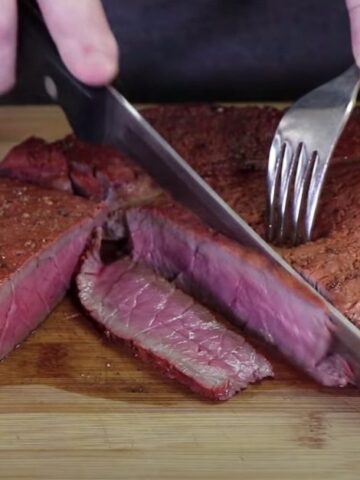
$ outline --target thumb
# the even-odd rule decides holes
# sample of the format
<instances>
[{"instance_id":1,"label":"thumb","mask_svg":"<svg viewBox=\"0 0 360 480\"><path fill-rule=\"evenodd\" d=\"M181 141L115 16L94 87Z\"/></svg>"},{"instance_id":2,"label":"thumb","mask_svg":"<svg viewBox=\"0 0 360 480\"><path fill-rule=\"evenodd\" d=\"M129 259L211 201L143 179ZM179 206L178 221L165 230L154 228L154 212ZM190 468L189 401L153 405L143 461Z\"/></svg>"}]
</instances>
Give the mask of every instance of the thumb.
<instances>
[{"instance_id":1,"label":"thumb","mask_svg":"<svg viewBox=\"0 0 360 480\"><path fill-rule=\"evenodd\" d=\"M350 20L351 34L353 55L354 55L356 63L360 68L360 0L346 0L346 3L349 14Z\"/></svg>"}]
</instances>

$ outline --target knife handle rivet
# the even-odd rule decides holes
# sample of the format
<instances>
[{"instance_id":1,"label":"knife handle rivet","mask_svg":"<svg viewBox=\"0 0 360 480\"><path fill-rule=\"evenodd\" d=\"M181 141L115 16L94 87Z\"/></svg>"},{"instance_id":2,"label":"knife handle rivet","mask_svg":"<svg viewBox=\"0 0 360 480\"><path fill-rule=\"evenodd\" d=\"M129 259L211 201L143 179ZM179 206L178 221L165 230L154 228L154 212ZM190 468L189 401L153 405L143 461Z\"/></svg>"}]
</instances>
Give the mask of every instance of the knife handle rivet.
<instances>
[{"instance_id":1,"label":"knife handle rivet","mask_svg":"<svg viewBox=\"0 0 360 480\"><path fill-rule=\"evenodd\" d=\"M58 90L56 85L53 79L49 76L45 76L44 79L44 83L45 89L49 96L54 100L56 100L58 96Z\"/></svg>"}]
</instances>

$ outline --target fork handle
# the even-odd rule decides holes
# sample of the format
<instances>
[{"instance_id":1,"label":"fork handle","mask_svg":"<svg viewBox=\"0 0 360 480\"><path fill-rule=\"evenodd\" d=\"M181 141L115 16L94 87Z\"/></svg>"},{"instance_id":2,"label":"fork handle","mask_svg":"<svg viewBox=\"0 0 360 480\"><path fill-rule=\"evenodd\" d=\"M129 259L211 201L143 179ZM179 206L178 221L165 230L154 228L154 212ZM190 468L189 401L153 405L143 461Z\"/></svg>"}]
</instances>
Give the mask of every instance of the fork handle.
<instances>
[{"instance_id":1,"label":"fork handle","mask_svg":"<svg viewBox=\"0 0 360 480\"><path fill-rule=\"evenodd\" d=\"M334 83L338 89L339 87L349 98L349 96L353 97L353 102L355 103L357 95L359 90L360 82L360 69L355 63L350 67L342 74L336 78Z\"/></svg>"}]
</instances>

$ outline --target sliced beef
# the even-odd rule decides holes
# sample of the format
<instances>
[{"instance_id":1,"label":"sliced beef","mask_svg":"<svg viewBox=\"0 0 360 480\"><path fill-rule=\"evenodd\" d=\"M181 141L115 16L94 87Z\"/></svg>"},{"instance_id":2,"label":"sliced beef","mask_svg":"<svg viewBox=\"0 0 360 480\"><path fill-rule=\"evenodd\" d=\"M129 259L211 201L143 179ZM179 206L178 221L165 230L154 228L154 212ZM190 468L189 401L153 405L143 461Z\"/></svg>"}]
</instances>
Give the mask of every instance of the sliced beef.
<instances>
[{"instance_id":1,"label":"sliced beef","mask_svg":"<svg viewBox=\"0 0 360 480\"><path fill-rule=\"evenodd\" d=\"M279 110L267 107L234 108L199 106L168 106L144 111L145 116L215 189L260 235L264 235L266 162L271 139L282 114ZM188 214L167 204L168 200L159 201L157 190L140 189L138 179L144 175L127 160L117 155L117 162L106 160L114 154L108 150L98 149L94 159L89 147L67 139L52 146L64 154L71 174L71 182L76 193L91 197L96 188L89 184L95 180L97 188L117 184L111 195L114 199L111 220L107 222L110 237L121 236L124 232L122 220L124 209L136 204L144 206L152 199L157 198L152 208L138 208L129 214L129 223L135 242L145 242L146 234L153 242L154 249L164 254L161 261L146 258L158 269L176 276L178 265L187 265L188 257L181 260L182 255L194 253L194 258L200 259L199 252L203 255L202 240L207 247L207 255L209 275L218 268L229 265L235 270L243 263L247 253L238 245L226 243L222 237L207 233L199 233L197 224L194 240L193 222ZM359 285L360 242L358 238L360 190L360 109L355 109L336 150L323 196L316 232L316 240L296 248L284 248L278 249L296 269L315 284L341 310L360 327ZM293 348L297 353L297 361L326 384L344 384L351 376L341 360L331 354L331 328L325 312L321 312L300 295L298 312L289 312L289 317L281 319L281 328L278 323L261 327L257 320L250 324L290 356ZM258 304L271 313L276 307L265 291L256 293L244 287L244 298L259 297L258 303L253 306L254 318ZM214 304L224 307L224 288L210 291L203 286L199 287L194 280L194 291L199 296L204 289L206 298L213 297ZM232 303L226 307L229 314L238 319L243 316L240 307L233 313L234 305L240 304L244 300L232 298ZM268 264L262 266L264 278L279 281ZM175 251L173 247L175 237L185 245L183 250ZM280 283L279 290L290 296L291 286ZM131 201L123 200L123 191L132 190ZM230 293L238 283L237 277L227 286ZM253 276L257 260L251 257ZM167 264L166 248L172 257ZM143 257L143 249L139 247L137 254ZM284 339L283 332L289 332L289 339ZM316 346L312 339L315 335L318 340ZM95 164L99 156L102 164ZM298 331L292 330L294 321ZM323 375L320 366L327 369ZM242 319L250 323L247 316Z\"/></svg>"},{"instance_id":2,"label":"sliced beef","mask_svg":"<svg viewBox=\"0 0 360 480\"><path fill-rule=\"evenodd\" d=\"M167 281L157 276L144 266L136 264L129 258L123 258L107 265L101 261L99 253L100 241L99 236L86 256L77 279L80 300L87 311L106 331L110 336L123 340L132 346L141 358L154 364L169 377L176 379L194 391L212 399L225 400L252 383L272 375L271 366L264 357L259 354L239 335L229 330L216 320L212 313Z\"/></svg>"},{"instance_id":3,"label":"sliced beef","mask_svg":"<svg viewBox=\"0 0 360 480\"><path fill-rule=\"evenodd\" d=\"M103 208L92 203L58 191L45 189L7 179L0 179L0 359L6 355L32 331L36 328L62 298L68 288L72 275L94 226L102 222L104 217Z\"/></svg>"},{"instance_id":4,"label":"sliced beef","mask_svg":"<svg viewBox=\"0 0 360 480\"><path fill-rule=\"evenodd\" d=\"M352 381L352 373L346 361L332 351L333 346L332 327L323 303L316 297L310 296L306 289L299 287L291 278L272 263L255 252L246 249L207 228L193 216L177 205L171 204L157 206L145 206L130 210L127 214L128 227L131 236L133 257L137 261L142 261L189 293L221 311L241 325L259 334L267 341L275 345L288 357L306 370L309 374L326 385L343 386ZM281 310L277 309L279 304L283 304Z\"/></svg>"}]
</instances>

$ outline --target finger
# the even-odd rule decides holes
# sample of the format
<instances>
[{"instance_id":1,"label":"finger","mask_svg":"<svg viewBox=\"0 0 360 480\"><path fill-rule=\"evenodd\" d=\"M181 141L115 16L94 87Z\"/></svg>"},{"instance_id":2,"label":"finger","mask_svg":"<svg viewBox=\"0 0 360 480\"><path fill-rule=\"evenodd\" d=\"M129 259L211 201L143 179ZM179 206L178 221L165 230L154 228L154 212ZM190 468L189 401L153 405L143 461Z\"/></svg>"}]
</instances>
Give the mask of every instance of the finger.
<instances>
[{"instance_id":1,"label":"finger","mask_svg":"<svg viewBox=\"0 0 360 480\"><path fill-rule=\"evenodd\" d=\"M17 2L13 0L0 0L0 81L0 93L4 93L11 89L15 82L16 60L17 21Z\"/></svg>"},{"instance_id":2,"label":"finger","mask_svg":"<svg viewBox=\"0 0 360 480\"><path fill-rule=\"evenodd\" d=\"M347 7L349 12L351 30L352 46L354 56L357 64L360 66L360 0L346 0Z\"/></svg>"},{"instance_id":3,"label":"finger","mask_svg":"<svg viewBox=\"0 0 360 480\"><path fill-rule=\"evenodd\" d=\"M60 54L64 62L71 72L80 80L90 85L96 86L109 83L116 75L118 71L118 49L116 41L107 22L100 0L83 0L79 1L69 0L54 1L44 0L38 0L39 4L50 32L57 45Z\"/></svg>"}]
</instances>

